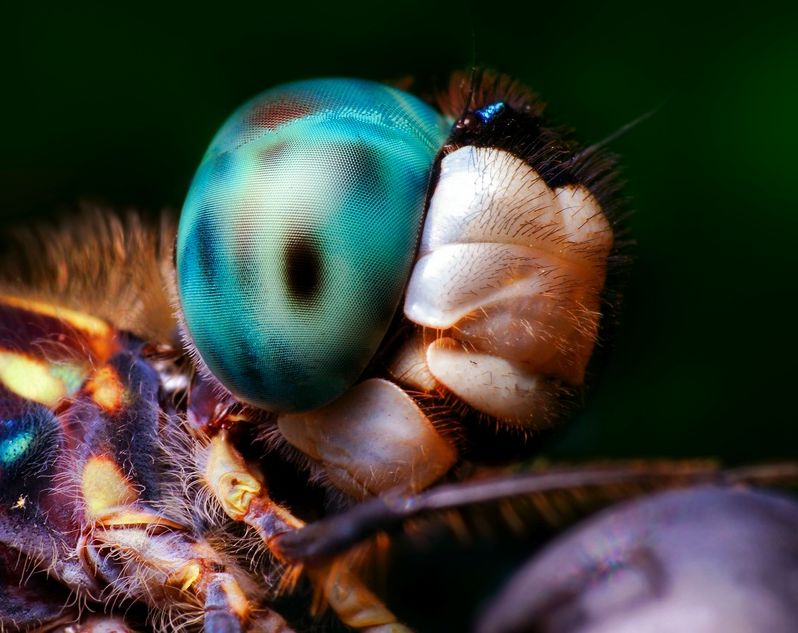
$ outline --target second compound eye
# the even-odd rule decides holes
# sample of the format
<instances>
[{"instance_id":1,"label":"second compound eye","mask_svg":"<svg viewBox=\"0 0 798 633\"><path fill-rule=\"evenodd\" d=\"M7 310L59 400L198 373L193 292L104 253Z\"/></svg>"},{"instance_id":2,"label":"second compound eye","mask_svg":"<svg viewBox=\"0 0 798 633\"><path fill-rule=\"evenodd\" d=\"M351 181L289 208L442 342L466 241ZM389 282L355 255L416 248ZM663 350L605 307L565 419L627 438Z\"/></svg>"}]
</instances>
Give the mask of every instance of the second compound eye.
<instances>
[{"instance_id":1,"label":"second compound eye","mask_svg":"<svg viewBox=\"0 0 798 633\"><path fill-rule=\"evenodd\" d=\"M183 208L177 242L177 282L187 334L210 371L236 398L273 412L316 408L334 399L355 382L373 356L388 327L402 295L413 262L431 168L448 131L447 122L432 109L403 91L364 81L334 79L299 82L275 88L244 105L219 131L200 165Z\"/></svg>"}]
</instances>

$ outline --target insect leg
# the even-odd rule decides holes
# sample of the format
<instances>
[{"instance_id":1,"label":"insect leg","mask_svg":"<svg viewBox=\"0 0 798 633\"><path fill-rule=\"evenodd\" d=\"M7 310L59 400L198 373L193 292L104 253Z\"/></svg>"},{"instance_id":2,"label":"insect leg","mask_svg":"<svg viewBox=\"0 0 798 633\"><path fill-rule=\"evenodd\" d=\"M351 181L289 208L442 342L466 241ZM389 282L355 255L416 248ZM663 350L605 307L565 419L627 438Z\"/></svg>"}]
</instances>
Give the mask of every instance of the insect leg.
<instances>
[{"instance_id":1,"label":"insect leg","mask_svg":"<svg viewBox=\"0 0 798 633\"><path fill-rule=\"evenodd\" d=\"M461 509L479 504L498 503L514 498L556 494L583 489L598 497L613 498L637 495L653 490L712 483L722 485L788 485L798 483L798 463L788 462L725 470L710 462L674 462L664 461L590 465L566 468L551 468L544 472L531 472L487 478L458 484L442 485L416 495L397 493L387 494L362 503L346 512L314 523L296 531L279 536L276 544L288 560L298 563L328 560L381 531L396 530L407 520L443 511Z\"/></svg>"},{"instance_id":2,"label":"insect leg","mask_svg":"<svg viewBox=\"0 0 798 633\"><path fill-rule=\"evenodd\" d=\"M162 436L175 430L169 424L175 417L164 414L157 401L159 382L155 370L133 350L114 355L107 364L99 367L59 416L76 444L68 456L69 473L80 505L81 531L75 550L84 567L106 586L100 598L105 604L142 602L150 607L156 631L170 631L207 621L206 630L216 633L242 631L250 624L252 611L263 601L265 591L250 579L234 558L209 541L173 492L182 489L181 469L173 464L173 455Z\"/></svg>"},{"instance_id":3,"label":"insect leg","mask_svg":"<svg viewBox=\"0 0 798 633\"><path fill-rule=\"evenodd\" d=\"M84 481L102 482L105 496L87 486L91 501L91 517L94 521L89 532L81 540L78 553L95 572L109 583L109 599L140 600L163 612L168 619L175 616L169 612L173 608L182 616L198 616L205 620L205 630L211 632L243 631L249 621L252 605L251 599L230 571L226 560L206 542L178 524L146 507L127 484L113 463L98 461L88 463Z\"/></svg>"},{"instance_id":4,"label":"insect leg","mask_svg":"<svg viewBox=\"0 0 798 633\"><path fill-rule=\"evenodd\" d=\"M230 441L226 431L221 431L211 439L202 469L207 486L230 518L245 523L254 529L277 560L281 562L289 562L276 544L279 536L303 528L304 523L269 498L267 489L259 472L246 462ZM360 580L351 570L345 569L330 562L306 565L305 570L312 582L342 621L353 628L374 631L392 631L397 632L407 630L397 622L396 618Z\"/></svg>"}]
</instances>

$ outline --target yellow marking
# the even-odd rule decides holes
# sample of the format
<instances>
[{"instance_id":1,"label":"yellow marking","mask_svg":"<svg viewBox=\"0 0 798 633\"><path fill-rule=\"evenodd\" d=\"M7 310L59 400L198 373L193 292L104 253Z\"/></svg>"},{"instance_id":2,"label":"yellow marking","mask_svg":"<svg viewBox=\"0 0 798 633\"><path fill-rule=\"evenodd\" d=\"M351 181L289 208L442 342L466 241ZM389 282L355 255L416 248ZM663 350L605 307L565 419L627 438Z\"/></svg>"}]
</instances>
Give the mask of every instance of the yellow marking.
<instances>
[{"instance_id":1,"label":"yellow marking","mask_svg":"<svg viewBox=\"0 0 798 633\"><path fill-rule=\"evenodd\" d=\"M192 560L170 575L166 581L169 586L179 586L181 591L186 591L192 587L200 578L202 574L202 568L199 562Z\"/></svg>"},{"instance_id":2,"label":"yellow marking","mask_svg":"<svg viewBox=\"0 0 798 633\"><path fill-rule=\"evenodd\" d=\"M109 366L105 366L98 370L91 378L85 387L96 404L106 411L111 412L117 411L123 403L125 390L115 370Z\"/></svg>"},{"instance_id":3,"label":"yellow marking","mask_svg":"<svg viewBox=\"0 0 798 633\"><path fill-rule=\"evenodd\" d=\"M92 456L87 462L83 469L81 480L82 491L87 513L90 519L95 520L107 514L111 509L132 504L139 498L137 494L130 483L116 464L110 458L103 456Z\"/></svg>"},{"instance_id":4,"label":"yellow marking","mask_svg":"<svg viewBox=\"0 0 798 633\"><path fill-rule=\"evenodd\" d=\"M11 507L12 510L17 509L23 510L26 506L27 501L27 497L24 495L20 495L16 502Z\"/></svg>"},{"instance_id":5,"label":"yellow marking","mask_svg":"<svg viewBox=\"0 0 798 633\"><path fill-rule=\"evenodd\" d=\"M31 400L52 408L62 399L70 394L65 383L52 372L53 366L44 361L36 359L24 353L0 349L0 383L14 393L26 399Z\"/></svg>"},{"instance_id":6,"label":"yellow marking","mask_svg":"<svg viewBox=\"0 0 798 633\"><path fill-rule=\"evenodd\" d=\"M4 303L9 306L26 310L39 314L59 319L66 322L87 335L104 338L109 338L113 336L113 329L109 324L102 320L75 310L61 307L50 303L0 294L0 302Z\"/></svg>"},{"instance_id":7,"label":"yellow marking","mask_svg":"<svg viewBox=\"0 0 798 633\"><path fill-rule=\"evenodd\" d=\"M99 523L106 527L135 526L160 526L167 527L179 530L186 530L186 527L162 516L158 514L140 510L133 510L125 509L121 510L115 509L113 511L100 514L97 519Z\"/></svg>"},{"instance_id":8,"label":"yellow marking","mask_svg":"<svg viewBox=\"0 0 798 633\"><path fill-rule=\"evenodd\" d=\"M205 472L205 480L221 504L225 512L234 520L238 521L243 519L248 512L253 499L260 495L262 488L262 484L254 471L247 465L242 457L228 441L226 432L221 432L212 439L209 449Z\"/></svg>"}]
</instances>

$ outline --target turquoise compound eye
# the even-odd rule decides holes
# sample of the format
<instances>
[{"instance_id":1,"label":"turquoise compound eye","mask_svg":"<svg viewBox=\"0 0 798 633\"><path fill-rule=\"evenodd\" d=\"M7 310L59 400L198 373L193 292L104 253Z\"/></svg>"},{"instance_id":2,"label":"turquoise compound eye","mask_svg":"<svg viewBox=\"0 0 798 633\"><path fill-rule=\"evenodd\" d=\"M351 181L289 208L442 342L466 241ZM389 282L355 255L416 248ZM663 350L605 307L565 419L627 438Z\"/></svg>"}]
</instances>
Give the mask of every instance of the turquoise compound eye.
<instances>
[{"instance_id":1,"label":"turquoise compound eye","mask_svg":"<svg viewBox=\"0 0 798 633\"><path fill-rule=\"evenodd\" d=\"M178 290L187 333L208 369L236 398L272 412L313 409L334 400L355 382L377 350L399 303L412 266L430 174L437 153L448 135L449 123L432 108L403 91L367 81L324 78L283 85L263 93L239 109L221 128L202 160L182 210L176 248Z\"/></svg>"}]
</instances>

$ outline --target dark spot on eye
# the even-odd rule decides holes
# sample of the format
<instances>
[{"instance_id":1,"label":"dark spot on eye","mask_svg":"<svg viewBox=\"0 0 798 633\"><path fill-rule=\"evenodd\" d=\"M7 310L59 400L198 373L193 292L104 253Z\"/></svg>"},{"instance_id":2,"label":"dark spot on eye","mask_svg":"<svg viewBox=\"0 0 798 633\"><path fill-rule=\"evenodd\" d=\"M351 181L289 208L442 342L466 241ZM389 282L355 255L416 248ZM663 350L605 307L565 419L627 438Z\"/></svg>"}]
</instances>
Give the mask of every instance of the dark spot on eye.
<instances>
[{"instance_id":1,"label":"dark spot on eye","mask_svg":"<svg viewBox=\"0 0 798 633\"><path fill-rule=\"evenodd\" d=\"M272 165L279 164L289 149L289 143L285 141L277 141L262 149L259 153L259 160L262 165Z\"/></svg>"},{"instance_id":2,"label":"dark spot on eye","mask_svg":"<svg viewBox=\"0 0 798 633\"><path fill-rule=\"evenodd\" d=\"M346 148L344 154L352 163L352 173L357 176L357 184L370 198L378 193L383 194L384 180L383 158L376 149L364 143L358 143Z\"/></svg>"},{"instance_id":3,"label":"dark spot on eye","mask_svg":"<svg viewBox=\"0 0 798 633\"><path fill-rule=\"evenodd\" d=\"M236 282L241 290L248 294L254 286L257 280L257 266L253 252L253 245L245 234L235 239L236 249L235 257L233 259Z\"/></svg>"},{"instance_id":4,"label":"dark spot on eye","mask_svg":"<svg viewBox=\"0 0 798 633\"><path fill-rule=\"evenodd\" d=\"M230 352L225 359L228 363L228 372L231 378L226 384L231 385L237 396L254 403L265 401L271 406L286 406L281 397L290 389L295 389L309 381L304 363L298 360L299 356L290 346L280 339L264 336L251 340L246 332L235 332L228 340Z\"/></svg>"},{"instance_id":5,"label":"dark spot on eye","mask_svg":"<svg viewBox=\"0 0 798 633\"><path fill-rule=\"evenodd\" d=\"M206 205L198 212L198 217L185 241L184 246L183 260L185 265L181 276L192 275L196 266L203 280L210 281L215 279L218 273L218 261L214 236L218 235L213 221L210 217L213 212L213 207Z\"/></svg>"},{"instance_id":6,"label":"dark spot on eye","mask_svg":"<svg viewBox=\"0 0 798 633\"><path fill-rule=\"evenodd\" d=\"M251 259L242 257L235 260L235 267L236 281L240 288L245 289L253 287L257 277L257 271Z\"/></svg>"},{"instance_id":7,"label":"dark spot on eye","mask_svg":"<svg viewBox=\"0 0 798 633\"><path fill-rule=\"evenodd\" d=\"M305 234L298 234L290 239L286 244L284 252L284 259L285 263L284 274L285 281L290 297L299 304L306 306L313 303L319 296L323 279L323 260L320 246L318 242L313 236Z\"/></svg>"},{"instance_id":8,"label":"dark spot on eye","mask_svg":"<svg viewBox=\"0 0 798 633\"><path fill-rule=\"evenodd\" d=\"M229 342L231 346L232 354L225 355L229 365L227 372L233 376L230 383L241 389L244 394L248 396L259 391L268 376L262 371L260 357L256 348L247 336L247 332L236 331L232 335Z\"/></svg>"}]
</instances>

